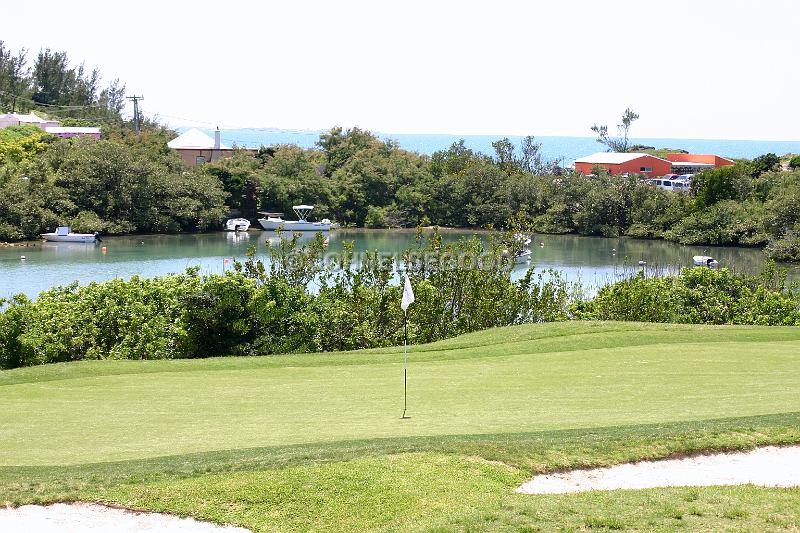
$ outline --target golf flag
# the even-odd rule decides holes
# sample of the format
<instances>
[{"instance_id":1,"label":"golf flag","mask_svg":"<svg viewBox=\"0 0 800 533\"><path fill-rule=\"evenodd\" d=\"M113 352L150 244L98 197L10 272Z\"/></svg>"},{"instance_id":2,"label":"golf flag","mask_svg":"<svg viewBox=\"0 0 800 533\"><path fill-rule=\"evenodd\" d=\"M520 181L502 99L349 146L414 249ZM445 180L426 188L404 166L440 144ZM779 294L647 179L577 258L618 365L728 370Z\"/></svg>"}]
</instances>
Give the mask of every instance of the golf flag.
<instances>
[{"instance_id":1,"label":"golf flag","mask_svg":"<svg viewBox=\"0 0 800 533\"><path fill-rule=\"evenodd\" d=\"M407 311L408 307L415 301L414 293L411 285L410 280L407 274L405 274L405 283L401 303L401 307L404 312Z\"/></svg>"},{"instance_id":2,"label":"golf flag","mask_svg":"<svg viewBox=\"0 0 800 533\"><path fill-rule=\"evenodd\" d=\"M408 338L407 329L407 309L415 300L414 293L408 275L405 273L405 281L401 303L401 307L404 312L404 318L403 322L404 330L404 406L402 418L403 419L409 418L406 416L407 406L407 353Z\"/></svg>"}]
</instances>

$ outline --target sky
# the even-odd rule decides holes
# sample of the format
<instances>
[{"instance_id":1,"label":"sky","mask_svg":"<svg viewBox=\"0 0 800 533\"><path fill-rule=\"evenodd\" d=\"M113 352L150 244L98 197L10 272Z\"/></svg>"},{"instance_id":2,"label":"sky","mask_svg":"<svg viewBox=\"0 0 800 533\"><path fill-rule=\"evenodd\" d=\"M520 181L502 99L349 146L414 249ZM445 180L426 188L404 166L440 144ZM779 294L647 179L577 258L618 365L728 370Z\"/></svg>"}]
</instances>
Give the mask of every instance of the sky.
<instances>
[{"instance_id":1,"label":"sky","mask_svg":"<svg viewBox=\"0 0 800 533\"><path fill-rule=\"evenodd\" d=\"M490 1L409 0L171 1L129 3L39 0L5 5L0 39L12 48L65 50L71 59L100 69L105 81L120 77L130 94L143 95L142 110L172 126L266 127L313 130L355 126L386 133L442 133L466 135L550 135L591 136L591 124L608 124L612 132L627 106L641 115L631 130L634 137L789 140L800 140L800 65L800 0L674 0L658 2L624 0Z\"/></svg>"}]
</instances>

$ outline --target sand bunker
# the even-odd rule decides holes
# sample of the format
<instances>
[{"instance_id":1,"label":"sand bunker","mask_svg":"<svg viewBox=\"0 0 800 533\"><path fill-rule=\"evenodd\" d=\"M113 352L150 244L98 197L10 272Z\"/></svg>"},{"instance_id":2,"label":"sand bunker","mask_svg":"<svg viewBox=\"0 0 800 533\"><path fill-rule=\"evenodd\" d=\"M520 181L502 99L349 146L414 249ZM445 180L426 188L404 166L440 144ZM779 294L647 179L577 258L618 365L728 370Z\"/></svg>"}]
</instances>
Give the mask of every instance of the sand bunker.
<instances>
[{"instance_id":1,"label":"sand bunker","mask_svg":"<svg viewBox=\"0 0 800 533\"><path fill-rule=\"evenodd\" d=\"M251 533L247 529L230 526L223 526L165 514L137 512L114 508L96 504L84 503L65 504L59 503L47 506L27 505L16 508L0 509L0 531L20 533L106 533L112 531L116 533L151 532L182 533Z\"/></svg>"},{"instance_id":2,"label":"sand bunker","mask_svg":"<svg viewBox=\"0 0 800 533\"><path fill-rule=\"evenodd\" d=\"M769 446L746 452L724 453L669 460L647 461L604 468L588 469L536 476L519 487L516 492L532 494L545 494L578 492L594 490L634 489L676 486L697 486L750 484L773 487L800 487L800 446L775 447Z\"/></svg>"}]
</instances>

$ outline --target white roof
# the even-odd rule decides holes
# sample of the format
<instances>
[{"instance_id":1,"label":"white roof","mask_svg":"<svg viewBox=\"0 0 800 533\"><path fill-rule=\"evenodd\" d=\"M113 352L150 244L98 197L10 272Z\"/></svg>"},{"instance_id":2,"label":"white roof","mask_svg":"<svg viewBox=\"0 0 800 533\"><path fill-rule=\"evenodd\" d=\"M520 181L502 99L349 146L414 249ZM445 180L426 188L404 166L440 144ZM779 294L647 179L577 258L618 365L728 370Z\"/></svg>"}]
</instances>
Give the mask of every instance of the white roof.
<instances>
[{"instance_id":1,"label":"white roof","mask_svg":"<svg viewBox=\"0 0 800 533\"><path fill-rule=\"evenodd\" d=\"M588 156L576 159L575 163L602 164L620 164L634 160L643 157L653 157L668 162L668 161L649 154L641 153L600 152L599 152Z\"/></svg>"},{"instance_id":2,"label":"white roof","mask_svg":"<svg viewBox=\"0 0 800 533\"><path fill-rule=\"evenodd\" d=\"M100 134L101 132L100 127L57 127L49 126L45 128L46 133L57 134L66 134L70 133L81 134Z\"/></svg>"},{"instance_id":3,"label":"white roof","mask_svg":"<svg viewBox=\"0 0 800 533\"><path fill-rule=\"evenodd\" d=\"M168 142L168 147L175 149L214 149L214 138L204 133L198 129L192 128L174 139ZM219 149L230 149L230 147L221 144Z\"/></svg>"},{"instance_id":4,"label":"white roof","mask_svg":"<svg viewBox=\"0 0 800 533\"><path fill-rule=\"evenodd\" d=\"M25 115L16 113L11 113L3 115L0 115L0 118L11 119L23 123L32 123L39 124L47 122L58 122L52 120L44 119L38 116L31 112L31 113Z\"/></svg>"}]
</instances>

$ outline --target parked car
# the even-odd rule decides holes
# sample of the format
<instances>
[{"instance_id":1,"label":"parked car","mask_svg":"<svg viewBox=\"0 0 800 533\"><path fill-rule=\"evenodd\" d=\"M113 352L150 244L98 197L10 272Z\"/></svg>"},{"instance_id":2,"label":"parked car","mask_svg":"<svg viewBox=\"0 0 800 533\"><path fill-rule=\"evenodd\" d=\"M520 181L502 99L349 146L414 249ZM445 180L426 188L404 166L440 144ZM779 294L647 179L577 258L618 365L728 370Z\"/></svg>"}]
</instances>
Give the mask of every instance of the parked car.
<instances>
[{"instance_id":1,"label":"parked car","mask_svg":"<svg viewBox=\"0 0 800 533\"><path fill-rule=\"evenodd\" d=\"M665 190L680 192L688 192L690 188L690 181L679 179L651 178L644 181L649 184Z\"/></svg>"}]
</instances>

